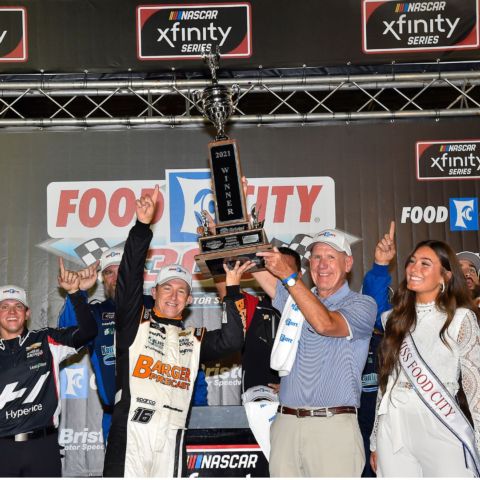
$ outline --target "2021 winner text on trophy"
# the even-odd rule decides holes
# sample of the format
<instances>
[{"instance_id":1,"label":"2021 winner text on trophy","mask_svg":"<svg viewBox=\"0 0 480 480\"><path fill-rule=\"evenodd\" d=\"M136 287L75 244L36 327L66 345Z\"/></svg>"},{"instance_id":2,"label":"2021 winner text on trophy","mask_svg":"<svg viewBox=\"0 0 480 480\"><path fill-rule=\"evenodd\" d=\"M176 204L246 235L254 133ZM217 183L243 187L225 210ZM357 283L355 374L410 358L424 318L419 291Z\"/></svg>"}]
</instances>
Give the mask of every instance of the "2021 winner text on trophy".
<instances>
[{"instance_id":1,"label":"2021 winner text on trophy","mask_svg":"<svg viewBox=\"0 0 480 480\"><path fill-rule=\"evenodd\" d=\"M204 56L212 73L212 85L201 91L195 92L195 100L200 112L214 124L217 130L216 140L208 144L210 165L216 218L215 235L208 234L208 220L204 217L204 227L199 240L200 253L194 257L204 276L220 276L225 274L223 263L233 266L238 259L242 263L248 260L254 261L256 265L251 271L257 271L264 268L263 258L255 256L257 252L271 249L263 228L263 222L258 222L258 216L255 207L252 208L251 221L249 221L241 179L242 174L236 140L227 138L224 125L235 109L234 95L238 97L238 86L228 87L217 83L216 74L218 67L219 55L218 51Z\"/></svg>"}]
</instances>

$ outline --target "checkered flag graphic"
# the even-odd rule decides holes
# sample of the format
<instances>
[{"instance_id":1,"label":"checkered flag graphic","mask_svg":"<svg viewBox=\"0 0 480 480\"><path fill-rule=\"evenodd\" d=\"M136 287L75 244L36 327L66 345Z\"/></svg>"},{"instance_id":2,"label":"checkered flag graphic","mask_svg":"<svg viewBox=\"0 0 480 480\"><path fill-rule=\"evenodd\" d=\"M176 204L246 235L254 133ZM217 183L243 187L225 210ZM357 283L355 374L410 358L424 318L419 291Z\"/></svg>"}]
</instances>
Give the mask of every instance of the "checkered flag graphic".
<instances>
[{"instance_id":1,"label":"checkered flag graphic","mask_svg":"<svg viewBox=\"0 0 480 480\"><path fill-rule=\"evenodd\" d=\"M295 251L300 255L301 259L302 273L304 273L308 267L309 263L310 254L309 250L307 253L307 248L312 241L312 237L308 235L304 234L298 234L291 240L290 245L276 238L272 239L272 245L276 247L288 247Z\"/></svg>"},{"instance_id":2,"label":"checkered flag graphic","mask_svg":"<svg viewBox=\"0 0 480 480\"><path fill-rule=\"evenodd\" d=\"M83 243L78 246L74 249L75 252L84 263L87 266L91 265L97 260L99 260L103 252L109 249L108 244L101 238L94 238Z\"/></svg>"}]
</instances>

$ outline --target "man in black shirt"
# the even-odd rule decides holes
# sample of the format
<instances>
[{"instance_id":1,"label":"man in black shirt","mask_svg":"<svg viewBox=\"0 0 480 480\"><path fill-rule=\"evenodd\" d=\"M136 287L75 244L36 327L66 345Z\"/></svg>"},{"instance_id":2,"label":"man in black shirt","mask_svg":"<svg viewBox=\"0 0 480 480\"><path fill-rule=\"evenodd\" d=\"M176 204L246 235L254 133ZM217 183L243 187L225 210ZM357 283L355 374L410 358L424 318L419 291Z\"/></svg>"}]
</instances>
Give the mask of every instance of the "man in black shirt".
<instances>
[{"instance_id":1,"label":"man in black shirt","mask_svg":"<svg viewBox=\"0 0 480 480\"><path fill-rule=\"evenodd\" d=\"M61 465L57 431L60 411L59 384L59 363L72 354L97 335L97 326L83 295L79 291L79 274L64 269L63 262L60 258L59 286L66 290L73 305L78 319L78 326L64 329L46 328L30 331L26 326L30 313L25 290L14 285L6 285L0 288L0 476L14 477L31 476L61 477Z\"/></svg>"}]
</instances>

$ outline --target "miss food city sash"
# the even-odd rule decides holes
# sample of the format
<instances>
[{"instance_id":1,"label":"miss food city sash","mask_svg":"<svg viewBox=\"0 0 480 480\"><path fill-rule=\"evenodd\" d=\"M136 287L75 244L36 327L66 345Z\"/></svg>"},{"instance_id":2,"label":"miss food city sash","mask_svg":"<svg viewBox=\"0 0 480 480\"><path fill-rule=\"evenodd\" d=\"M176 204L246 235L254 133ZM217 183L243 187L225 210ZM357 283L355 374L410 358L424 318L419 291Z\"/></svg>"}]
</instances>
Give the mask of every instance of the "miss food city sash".
<instances>
[{"instance_id":1,"label":"miss food city sash","mask_svg":"<svg viewBox=\"0 0 480 480\"><path fill-rule=\"evenodd\" d=\"M420 355L411 334L407 334L401 346L400 353L400 363L415 391L420 398L429 409L449 430L463 444L466 466L476 477L480 477L480 459L475 447L474 434L472 427L460 409L455 399L431 370Z\"/></svg>"}]
</instances>

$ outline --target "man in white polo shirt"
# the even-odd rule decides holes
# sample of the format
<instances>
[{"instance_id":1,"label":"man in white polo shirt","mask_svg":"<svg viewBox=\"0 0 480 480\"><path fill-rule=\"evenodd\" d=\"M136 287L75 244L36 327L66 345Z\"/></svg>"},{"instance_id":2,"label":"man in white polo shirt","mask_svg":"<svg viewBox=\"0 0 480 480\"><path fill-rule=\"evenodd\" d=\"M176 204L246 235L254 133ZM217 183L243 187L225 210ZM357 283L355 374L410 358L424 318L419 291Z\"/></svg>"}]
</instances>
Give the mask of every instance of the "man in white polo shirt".
<instances>
[{"instance_id":1,"label":"man in white polo shirt","mask_svg":"<svg viewBox=\"0 0 480 480\"><path fill-rule=\"evenodd\" d=\"M275 286L261 285L274 295L273 305L283 312L282 321L285 326L284 334L277 335L275 350L283 355L284 364L279 393L280 402L279 411L271 427L270 475L274 477L331 477L336 476L359 477L365 464L365 453L355 410L360 406L361 376L365 363L376 314L376 305L373 299L350 290L346 276L352 269L353 259L350 245L344 233L334 229L328 229L316 234L310 246L310 273L315 286L311 291L278 251L258 253L266 259L266 269L278 279ZM292 326L298 326L298 331L293 333Z\"/></svg>"}]
</instances>

